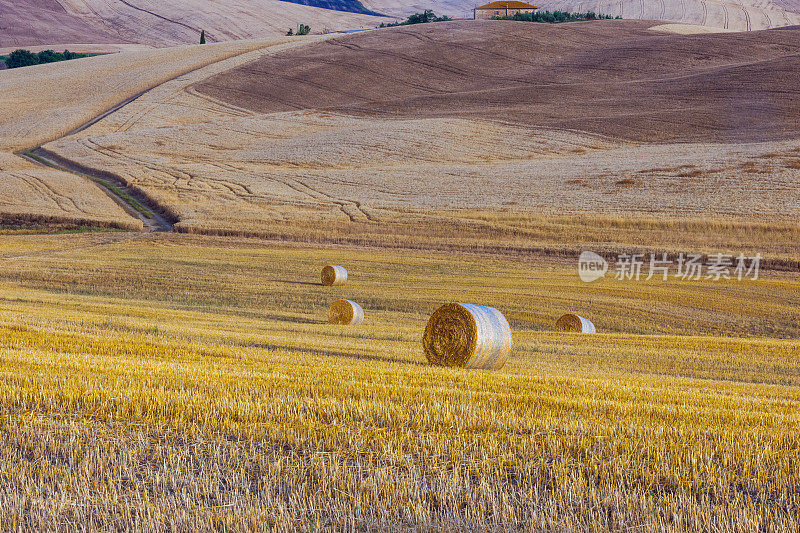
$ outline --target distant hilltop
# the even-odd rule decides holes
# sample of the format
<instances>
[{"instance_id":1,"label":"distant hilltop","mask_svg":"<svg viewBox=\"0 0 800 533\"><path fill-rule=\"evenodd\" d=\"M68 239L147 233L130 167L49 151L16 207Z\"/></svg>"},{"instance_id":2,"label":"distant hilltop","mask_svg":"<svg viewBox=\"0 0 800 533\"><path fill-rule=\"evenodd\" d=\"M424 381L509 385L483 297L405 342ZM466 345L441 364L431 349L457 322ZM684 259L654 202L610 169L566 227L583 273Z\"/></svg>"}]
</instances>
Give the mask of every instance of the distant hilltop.
<instances>
[{"instance_id":1,"label":"distant hilltop","mask_svg":"<svg viewBox=\"0 0 800 533\"><path fill-rule=\"evenodd\" d=\"M390 0L299 0L295 2L276 0L232 0L214 3L192 0L180 4L155 0L124 0L112 3L101 0L0 0L0 50L8 51L18 47L51 46L59 48L72 44L135 44L158 47L199 42L200 31L205 30L209 42L225 41L282 35L299 24L309 25L313 33L374 28L384 22L404 19L414 13L430 9L441 15L457 18L472 18L485 2L469 0L422 0L412 3ZM743 0L721 3L698 0L661 0L654 2L632 0L588 2L575 0L544 0L533 6L545 11L592 12L615 17L688 23L712 30L742 31L800 25L800 4L771 0ZM514 0L503 4L501 16L505 16L506 5L533 5ZM531 9L527 7L508 7L511 11ZM486 11L487 17L495 16Z\"/></svg>"}]
</instances>

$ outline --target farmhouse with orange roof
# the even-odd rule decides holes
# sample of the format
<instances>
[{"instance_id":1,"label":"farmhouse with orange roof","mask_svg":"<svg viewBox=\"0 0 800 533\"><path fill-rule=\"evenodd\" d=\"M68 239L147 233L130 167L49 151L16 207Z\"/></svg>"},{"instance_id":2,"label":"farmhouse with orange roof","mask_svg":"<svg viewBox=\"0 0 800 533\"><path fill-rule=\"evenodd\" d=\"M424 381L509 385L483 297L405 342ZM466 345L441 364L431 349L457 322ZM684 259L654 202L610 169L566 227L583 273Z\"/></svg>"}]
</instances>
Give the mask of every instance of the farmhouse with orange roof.
<instances>
[{"instance_id":1,"label":"farmhouse with orange roof","mask_svg":"<svg viewBox=\"0 0 800 533\"><path fill-rule=\"evenodd\" d=\"M494 17L501 17L512 16L517 13L532 13L540 7L517 0L498 0L474 8L473 13L474 19L490 19Z\"/></svg>"}]
</instances>

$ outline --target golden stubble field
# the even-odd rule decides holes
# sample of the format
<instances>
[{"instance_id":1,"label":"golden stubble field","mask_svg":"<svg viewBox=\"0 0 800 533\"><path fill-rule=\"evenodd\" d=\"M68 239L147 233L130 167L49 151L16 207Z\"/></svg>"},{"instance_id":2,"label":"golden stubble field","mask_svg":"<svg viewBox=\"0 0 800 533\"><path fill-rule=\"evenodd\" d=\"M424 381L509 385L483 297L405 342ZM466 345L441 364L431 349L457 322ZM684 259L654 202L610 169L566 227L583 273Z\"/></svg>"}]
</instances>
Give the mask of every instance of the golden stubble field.
<instances>
[{"instance_id":1,"label":"golden stubble field","mask_svg":"<svg viewBox=\"0 0 800 533\"><path fill-rule=\"evenodd\" d=\"M798 275L772 273L751 282L581 282L568 263L336 248L275 247L256 241L162 234L148 237L114 233L58 236L7 235L0 239L0 407L0 523L4 529L144 527L151 529L310 529L329 528L554 529L787 531L798 528L799 470ZM420 341L427 317L441 302L478 302L500 308L512 324L516 346L507 367L495 372L435 368L426 365ZM324 321L328 304L342 296L362 303L367 321L357 327L333 326ZM553 321L568 310L592 317L601 333L591 336L553 333ZM349 284L330 289L318 284L319 268L332 261L350 268Z\"/></svg>"},{"instance_id":2,"label":"golden stubble field","mask_svg":"<svg viewBox=\"0 0 800 533\"><path fill-rule=\"evenodd\" d=\"M105 232L35 236L30 228L4 229L0 250L0 529L299 530L324 529L794 531L800 526L799 327L797 178L799 155L797 142L643 144L576 132L525 128L504 122L448 117L403 118L314 110L259 114L197 92L195 84L278 47L213 63L165 82L82 133L45 145L62 156L114 173L159 206L181 233ZM23 140L4 146L0 173L9 185L2 212L23 204L23 173L55 179L93 214L92 224L130 227L132 217L76 176L34 167L11 153L75 128L105 105L85 101L104 86L88 72L64 98L78 106L67 115L37 113L36 106L54 101L61 79L40 82L54 91L39 101L16 86L21 115L6 111L1 127ZM762 253L768 267L757 281L580 282L572 256L586 247L608 254L623 250ZM508 365L496 372L434 368L426 365L420 341L427 317L441 304L455 301L480 303L501 309L513 328L515 347ZM339 297L362 304L367 320L356 328L327 325L326 310ZM28 213L77 218L61 193L37 189ZM590 317L601 333L590 336L554 333L554 321L566 311ZM346 265L351 279L345 287L323 288L317 279L328 262ZM37 207L36 194L59 205ZM126 84L124 68L110 78Z\"/></svg>"}]
</instances>

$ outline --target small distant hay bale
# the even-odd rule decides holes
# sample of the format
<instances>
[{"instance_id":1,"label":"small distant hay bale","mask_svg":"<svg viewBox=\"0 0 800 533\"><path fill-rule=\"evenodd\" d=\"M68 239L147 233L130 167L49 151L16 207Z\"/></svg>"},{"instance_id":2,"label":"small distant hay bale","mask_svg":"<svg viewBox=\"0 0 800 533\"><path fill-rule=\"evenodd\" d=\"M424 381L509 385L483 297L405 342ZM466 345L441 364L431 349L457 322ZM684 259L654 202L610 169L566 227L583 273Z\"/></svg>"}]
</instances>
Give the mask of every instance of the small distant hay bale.
<instances>
[{"instance_id":1,"label":"small distant hay bale","mask_svg":"<svg viewBox=\"0 0 800 533\"><path fill-rule=\"evenodd\" d=\"M327 265L322 270L321 279L324 286L336 286L343 285L347 280L347 271L344 267L336 265Z\"/></svg>"},{"instance_id":2,"label":"small distant hay bale","mask_svg":"<svg viewBox=\"0 0 800 533\"><path fill-rule=\"evenodd\" d=\"M493 308L476 304L452 303L442 306L433 313L428 322L423 337L424 350L429 363L441 366L481 369L500 369L506 362L511 351L512 341L510 326L501 312Z\"/></svg>"},{"instance_id":3,"label":"small distant hay bale","mask_svg":"<svg viewBox=\"0 0 800 533\"><path fill-rule=\"evenodd\" d=\"M332 324L354 325L359 324L364 320L364 313L362 307L358 304L352 301L345 299L341 299L333 302L328 311L328 321Z\"/></svg>"},{"instance_id":4,"label":"small distant hay bale","mask_svg":"<svg viewBox=\"0 0 800 533\"><path fill-rule=\"evenodd\" d=\"M595 333L596 331L594 324L589 320L578 315L574 314L565 314L556 321L556 329L563 332L582 333Z\"/></svg>"}]
</instances>

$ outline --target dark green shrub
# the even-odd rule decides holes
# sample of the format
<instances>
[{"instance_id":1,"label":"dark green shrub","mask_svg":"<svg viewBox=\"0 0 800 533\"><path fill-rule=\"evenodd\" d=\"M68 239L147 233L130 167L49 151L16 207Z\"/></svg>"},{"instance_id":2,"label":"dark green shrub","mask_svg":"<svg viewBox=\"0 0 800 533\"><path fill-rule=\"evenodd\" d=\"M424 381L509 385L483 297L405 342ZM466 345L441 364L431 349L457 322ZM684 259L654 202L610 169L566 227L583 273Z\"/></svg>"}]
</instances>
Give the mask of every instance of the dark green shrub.
<instances>
[{"instance_id":1,"label":"dark green shrub","mask_svg":"<svg viewBox=\"0 0 800 533\"><path fill-rule=\"evenodd\" d=\"M6 60L6 66L9 68L15 68L62 61L81 58L90 56L92 54L80 53L76 53L66 50L62 53L55 52L52 50L46 50L42 51L37 54L23 49L18 49L11 53Z\"/></svg>"},{"instance_id":2,"label":"dark green shrub","mask_svg":"<svg viewBox=\"0 0 800 533\"><path fill-rule=\"evenodd\" d=\"M6 60L6 65L9 69L35 65L40 63L37 55L27 50L23 50L16 50L10 54Z\"/></svg>"},{"instance_id":3,"label":"dark green shrub","mask_svg":"<svg viewBox=\"0 0 800 533\"><path fill-rule=\"evenodd\" d=\"M381 23L380 27L392 27L402 25L408 25L425 23L449 21L453 19L445 15L441 16L436 16L433 10L428 9L421 13L416 13L409 16L404 22L394 23Z\"/></svg>"},{"instance_id":4,"label":"dark green shrub","mask_svg":"<svg viewBox=\"0 0 800 533\"><path fill-rule=\"evenodd\" d=\"M599 15L594 12L578 13L574 13L556 10L552 12L548 11L539 11L532 13L518 13L505 17L493 17L494 19L536 22L547 23L559 23L608 19L616 18L610 15ZM622 17L615 17L618 19Z\"/></svg>"}]
</instances>

